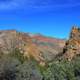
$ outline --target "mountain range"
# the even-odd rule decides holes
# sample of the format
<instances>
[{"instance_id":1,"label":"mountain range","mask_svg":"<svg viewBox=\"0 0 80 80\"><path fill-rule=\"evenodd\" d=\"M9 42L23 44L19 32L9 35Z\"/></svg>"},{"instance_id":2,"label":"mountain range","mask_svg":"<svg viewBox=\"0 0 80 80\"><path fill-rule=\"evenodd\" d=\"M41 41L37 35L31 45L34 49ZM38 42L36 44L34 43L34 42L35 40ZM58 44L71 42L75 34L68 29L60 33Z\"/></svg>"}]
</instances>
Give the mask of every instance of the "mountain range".
<instances>
[{"instance_id":1,"label":"mountain range","mask_svg":"<svg viewBox=\"0 0 80 80\"><path fill-rule=\"evenodd\" d=\"M6 54L12 54L15 49L18 49L23 56L28 58L29 60L32 56L39 64L44 65L46 64L44 63L46 63L53 60L55 57L61 55L60 57L64 58L70 61L77 55L80 55L80 29L74 26L71 31L70 36L71 37L67 40L55 38L49 37L39 34L26 33L17 31L15 30L1 30L0 33L0 53L3 54L1 53Z\"/></svg>"}]
</instances>

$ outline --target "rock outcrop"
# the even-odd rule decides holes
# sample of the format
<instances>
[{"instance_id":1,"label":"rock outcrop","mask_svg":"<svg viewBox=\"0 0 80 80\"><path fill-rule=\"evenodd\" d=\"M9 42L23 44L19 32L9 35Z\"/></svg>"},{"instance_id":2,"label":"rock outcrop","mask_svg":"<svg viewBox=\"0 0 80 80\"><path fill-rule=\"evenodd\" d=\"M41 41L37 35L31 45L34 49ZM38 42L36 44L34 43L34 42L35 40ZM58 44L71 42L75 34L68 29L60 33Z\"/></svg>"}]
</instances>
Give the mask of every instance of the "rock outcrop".
<instances>
[{"instance_id":1,"label":"rock outcrop","mask_svg":"<svg viewBox=\"0 0 80 80\"><path fill-rule=\"evenodd\" d=\"M65 48L63 50L64 58L68 59L70 62L75 56L80 55L80 28L78 28L74 26L71 31L70 38L69 39L66 43Z\"/></svg>"}]
</instances>

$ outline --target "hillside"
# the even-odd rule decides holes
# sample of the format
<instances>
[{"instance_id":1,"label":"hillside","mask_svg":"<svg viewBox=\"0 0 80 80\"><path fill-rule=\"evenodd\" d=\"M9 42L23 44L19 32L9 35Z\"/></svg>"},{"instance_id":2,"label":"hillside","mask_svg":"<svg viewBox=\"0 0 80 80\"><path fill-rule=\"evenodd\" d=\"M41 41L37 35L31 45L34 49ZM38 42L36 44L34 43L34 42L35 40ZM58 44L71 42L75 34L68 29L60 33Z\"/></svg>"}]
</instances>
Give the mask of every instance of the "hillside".
<instances>
[{"instance_id":1,"label":"hillside","mask_svg":"<svg viewBox=\"0 0 80 80\"><path fill-rule=\"evenodd\" d=\"M16 48L20 50L21 53L23 53L24 57L30 58L31 56L35 58L34 59L40 63L40 64L44 64L45 62L53 60L54 57L61 52L62 52L63 48L65 44L65 40L58 39L54 38L50 38L42 35L36 34L32 36L30 34L26 33L19 32L15 30L3 30L5 31L0 31L0 49L2 53L6 54L10 53L11 54Z\"/></svg>"}]
</instances>

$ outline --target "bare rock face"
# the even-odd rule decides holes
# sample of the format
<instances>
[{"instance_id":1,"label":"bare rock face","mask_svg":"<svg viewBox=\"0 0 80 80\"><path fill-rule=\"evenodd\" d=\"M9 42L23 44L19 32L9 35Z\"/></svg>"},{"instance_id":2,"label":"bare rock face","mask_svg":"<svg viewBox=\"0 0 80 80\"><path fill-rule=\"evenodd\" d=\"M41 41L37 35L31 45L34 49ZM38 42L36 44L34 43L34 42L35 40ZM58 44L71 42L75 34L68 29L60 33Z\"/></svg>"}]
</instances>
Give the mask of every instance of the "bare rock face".
<instances>
[{"instance_id":1,"label":"bare rock face","mask_svg":"<svg viewBox=\"0 0 80 80\"><path fill-rule=\"evenodd\" d=\"M80 28L73 27L70 35L70 39L67 41L63 52L64 52L64 58L67 58L70 62L75 56L80 55Z\"/></svg>"},{"instance_id":2,"label":"bare rock face","mask_svg":"<svg viewBox=\"0 0 80 80\"><path fill-rule=\"evenodd\" d=\"M11 55L15 50L17 47L20 51L20 52L24 54L24 57L26 57L30 58L31 56L42 65L45 65L45 62L52 60L54 57L62 51L65 44L65 40L58 39L54 38L51 38L40 35L33 35L33 36L28 34L28 33L17 32L16 30L7 30L3 31L0 31L0 49L1 53L8 54L10 53Z\"/></svg>"},{"instance_id":3,"label":"bare rock face","mask_svg":"<svg viewBox=\"0 0 80 80\"><path fill-rule=\"evenodd\" d=\"M0 31L0 51L2 51L2 52L7 54L9 50L11 52L13 48L14 50L14 47L16 47L17 40L16 35L16 31L14 30L10 30L12 31L9 30L7 31Z\"/></svg>"}]
</instances>

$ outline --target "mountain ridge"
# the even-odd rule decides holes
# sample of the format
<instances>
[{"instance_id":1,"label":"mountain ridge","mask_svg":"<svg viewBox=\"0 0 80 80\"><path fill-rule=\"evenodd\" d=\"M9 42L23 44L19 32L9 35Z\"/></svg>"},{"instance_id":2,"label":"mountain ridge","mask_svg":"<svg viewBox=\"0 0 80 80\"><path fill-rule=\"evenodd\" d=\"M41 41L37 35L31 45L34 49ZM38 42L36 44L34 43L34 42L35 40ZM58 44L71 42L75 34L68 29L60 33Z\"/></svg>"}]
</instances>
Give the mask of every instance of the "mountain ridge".
<instances>
[{"instance_id":1,"label":"mountain ridge","mask_svg":"<svg viewBox=\"0 0 80 80\"><path fill-rule=\"evenodd\" d=\"M39 64L44 65L46 64L44 63L46 63L53 60L56 56L60 55L62 56L59 56L60 58L63 57L63 58L68 60L70 61L76 56L80 54L80 49L79 51L80 47L80 28L78 28L75 26L74 25L71 31L70 36L68 40L59 39L57 38L52 38L45 36L41 34L37 34L27 33L21 32L14 30L1 30L0 33L0 52L4 53L5 54L14 53L12 52L16 50L14 49L18 49L19 50L22 55L23 53L24 59L26 56L29 60L32 56Z\"/></svg>"},{"instance_id":2,"label":"mountain ridge","mask_svg":"<svg viewBox=\"0 0 80 80\"><path fill-rule=\"evenodd\" d=\"M24 54L24 56L28 57L28 59L31 55L32 56L41 64L45 64L43 62L51 61L55 55L56 55L60 52L61 52L64 46L65 42L64 40L59 39L51 38L41 35L38 34L38 35L31 36L27 33L19 32L15 30L1 30L0 33L0 48L3 53L10 53L8 52L15 50L13 49L17 48L21 51L20 52Z\"/></svg>"}]
</instances>

